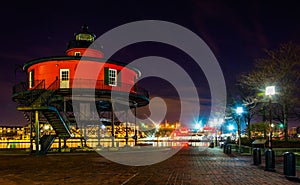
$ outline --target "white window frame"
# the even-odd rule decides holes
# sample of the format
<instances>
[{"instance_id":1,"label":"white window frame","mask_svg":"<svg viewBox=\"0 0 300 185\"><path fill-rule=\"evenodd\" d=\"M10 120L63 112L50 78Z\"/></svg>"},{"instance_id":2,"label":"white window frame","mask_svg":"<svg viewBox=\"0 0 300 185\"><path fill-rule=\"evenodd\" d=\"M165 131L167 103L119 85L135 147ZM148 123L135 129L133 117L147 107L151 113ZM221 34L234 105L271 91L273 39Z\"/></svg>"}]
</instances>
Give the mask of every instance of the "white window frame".
<instances>
[{"instance_id":1,"label":"white window frame","mask_svg":"<svg viewBox=\"0 0 300 185\"><path fill-rule=\"evenodd\" d=\"M69 81L69 71L63 70L65 71L61 71L61 77L62 75L61 80L62 81Z\"/></svg>"},{"instance_id":2,"label":"white window frame","mask_svg":"<svg viewBox=\"0 0 300 185\"><path fill-rule=\"evenodd\" d=\"M33 74L34 76L34 72L32 69L29 73L29 88L32 88L34 85L34 77Z\"/></svg>"},{"instance_id":3,"label":"white window frame","mask_svg":"<svg viewBox=\"0 0 300 185\"><path fill-rule=\"evenodd\" d=\"M117 86L117 71L118 70L109 68L108 73L108 81L110 86Z\"/></svg>"},{"instance_id":4,"label":"white window frame","mask_svg":"<svg viewBox=\"0 0 300 185\"><path fill-rule=\"evenodd\" d=\"M70 73L69 69L60 69L60 88L69 88Z\"/></svg>"}]
</instances>

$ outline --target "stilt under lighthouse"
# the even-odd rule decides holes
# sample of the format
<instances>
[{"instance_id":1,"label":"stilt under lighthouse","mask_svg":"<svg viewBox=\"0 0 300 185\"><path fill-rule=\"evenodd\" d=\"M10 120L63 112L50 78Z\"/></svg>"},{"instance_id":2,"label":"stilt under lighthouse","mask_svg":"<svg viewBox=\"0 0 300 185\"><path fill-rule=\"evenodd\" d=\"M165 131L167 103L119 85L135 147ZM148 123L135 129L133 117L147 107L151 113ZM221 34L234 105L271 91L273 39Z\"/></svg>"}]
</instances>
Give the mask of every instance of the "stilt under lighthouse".
<instances>
[{"instance_id":1,"label":"stilt under lighthouse","mask_svg":"<svg viewBox=\"0 0 300 185\"><path fill-rule=\"evenodd\" d=\"M58 139L59 151L64 147L67 147L67 139L71 138L79 134L83 136L87 135L85 128L91 124L96 125L98 136L100 136L101 125L101 119L105 119L110 120L111 126L111 146L115 147L115 126L116 120L114 106L124 107L122 110L118 109L128 119L128 110L134 109L135 114L138 107L144 106L149 103L149 96L147 91L137 86L136 83L141 74L139 70L135 68L128 67L120 62L105 59L103 53L97 49L88 47L94 42L96 36L88 31L86 24L79 33L75 33L74 37L68 44L65 56L46 57L32 60L25 63L23 69L26 73L28 77L25 81L15 85L13 89L12 99L17 103L17 110L24 112L24 116L29 120L31 131L31 151L35 151L38 154L46 154L51 147L56 138ZM75 75L76 69L80 61L88 64L92 68L102 69L96 79L90 79L89 70L79 76ZM92 102L84 93L92 90L96 93ZM117 103L111 100L112 91L116 92L120 96ZM74 101L74 88L79 89L81 93ZM128 120L126 122L126 134L124 140L128 145ZM52 129L50 132L43 130L43 125L50 125ZM126 102L130 106L124 106L122 101ZM135 143L137 142L136 129L135 130ZM92 104L96 105L96 110L94 110ZM100 137L98 142L100 146Z\"/></svg>"}]
</instances>

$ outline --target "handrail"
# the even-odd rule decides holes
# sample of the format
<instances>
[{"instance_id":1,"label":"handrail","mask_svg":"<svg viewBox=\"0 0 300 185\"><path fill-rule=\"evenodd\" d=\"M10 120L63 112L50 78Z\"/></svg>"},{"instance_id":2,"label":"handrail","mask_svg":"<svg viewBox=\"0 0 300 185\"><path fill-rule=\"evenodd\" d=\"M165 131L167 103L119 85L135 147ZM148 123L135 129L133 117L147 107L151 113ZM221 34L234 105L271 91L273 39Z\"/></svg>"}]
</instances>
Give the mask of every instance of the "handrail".
<instances>
[{"instance_id":1,"label":"handrail","mask_svg":"<svg viewBox=\"0 0 300 185\"><path fill-rule=\"evenodd\" d=\"M30 88L29 89L29 85L28 81L23 81L18 84L14 85L13 88L13 94L19 93L22 92L29 90L45 89L45 80L37 80L32 84L36 84L36 85Z\"/></svg>"},{"instance_id":2,"label":"handrail","mask_svg":"<svg viewBox=\"0 0 300 185\"><path fill-rule=\"evenodd\" d=\"M111 86L104 83L104 80L81 79L80 79L70 79L69 82L69 88L90 89L94 88L97 90L108 90L125 92L129 92L133 94L145 96L149 99L149 95L148 91L141 87L139 87L136 83L135 85L124 83L118 83L117 86ZM47 87L45 85L45 80L40 80L35 82L35 86L29 89L28 86L28 82L22 82L18 84L16 84L13 88L13 93L18 93L29 90L35 90L39 89L54 90L60 89L60 80L58 79L54 81Z\"/></svg>"},{"instance_id":3,"label":"handrail","mask_svg":"<svg viewBox=\"0 0 300 185\"><path fill-rule=\"evenodd\" d=\"M57 79L51 83L47 88L47 90L55 90L59 89L60 85L59 81L60 82L61 81Z\"/></svg>"},{"instance_id":4,"label":"handrail","mask_svg":"<svg viewBox=\"0 0 300 185\"><path fill-rule=\"evenodd\" d=\"M64 119L63 115L61 114L60 113L57 108L52 106L48 106L48 109L56 113L63 124L63 125L65 129L68 133L70 136L71 134L69 128L70 123L68 119Z\"/></svg>"},{"instance_id":5,"label":"handrail","mask_svg":"<svg viewBox=\"0 0 300 185\"><path fill-rule=\"evenodd\" d=\"M45 80L39 80L35 81L40 83L35 83L33 84L38 84L31 88L32 90L41 89L45 89Z\"/></svg>"},{"instance_id":6,"label":"handrail","mask_svg":"<svg viewBox=\"0 0 300 185\"><path fill-rule=\"evenodd\" d=\"M24 81L20 82L19 84L15 84L13 87L13 94L14 94L26 91L28 88L28 82Z\"/></svg>"}]
</instances>

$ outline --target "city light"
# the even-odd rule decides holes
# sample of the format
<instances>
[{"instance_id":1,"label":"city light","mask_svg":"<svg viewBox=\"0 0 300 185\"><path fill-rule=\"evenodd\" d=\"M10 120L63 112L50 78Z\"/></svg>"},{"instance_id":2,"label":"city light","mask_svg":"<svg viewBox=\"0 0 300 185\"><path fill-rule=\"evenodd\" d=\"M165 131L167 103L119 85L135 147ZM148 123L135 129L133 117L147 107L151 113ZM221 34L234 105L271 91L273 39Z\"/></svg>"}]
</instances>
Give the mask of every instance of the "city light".
<instances>
[{"instance_id":1,"label":"city light","mask_svg":"<svg viewBox=\"0 0 300 185\"><path fill-rule=\"evenodd\" d=\"M234 126L233 125L229 125L228 128L228 130L232 131L234 128Z\"/></svg>"},{"instance_id":2,"label":"city light","mask_svg":"<svg viewBox=\"0 0 300 185\"><path fill-rule=\"evenodd\" d=\"M284 125L281 123L280 125L279 123L279 128L283 128Z\"/></svg>"},{"instance_id":3,"label":"city light","mask_svg":"<svg viewBox=\"0 0 300 185\"><path fill-rule=\"evenodd\" d=\"M202 126L198 123L196 124L195 125L195 129L199 130L201 127Z\"/></svg>"},{"instance_id":4,"label":"city light","mask_svg":"<svg viewBox=\"0 0 300 185\"><path fill-rule=\"evenodd\" d=\"M236 113L239 115L243 113L244 112L243 107L237 107L236 109Z\"/></svg>"},{"instance_id":5,"label":"city light","mask_svg":"<svg viewBox=\"0 0 300 185\"><path fill-rule=\"evenodd\" d=\"M45 130L49 130L50 128L50 126L49 125L45 125L44 128Z\"/></svg>"}]
</instances>

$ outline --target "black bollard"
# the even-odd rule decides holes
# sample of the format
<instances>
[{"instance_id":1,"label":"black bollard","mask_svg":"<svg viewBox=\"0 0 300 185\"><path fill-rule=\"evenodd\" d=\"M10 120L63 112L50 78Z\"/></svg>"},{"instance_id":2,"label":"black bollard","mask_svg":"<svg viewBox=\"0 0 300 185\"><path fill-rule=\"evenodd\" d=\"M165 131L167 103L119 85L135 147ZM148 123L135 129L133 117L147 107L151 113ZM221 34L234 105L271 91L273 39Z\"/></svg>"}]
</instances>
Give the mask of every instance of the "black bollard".
<instances>
[{"instance_id":1,"label":"black bollard","mask_svg":"<svg viewBox=\"0 0 300 185\"><path fill-rule=\"evenodd\" d=\"M254 165L258 165L257 152L257 148L253 148L252 152L253 162Z\"/></svg>"},{"instance_id":2,"label":"black bollard","mask_svg":"<svg viewBox=\"0 0 300 185\"><path fill-rule=\"evenodd\" d=\"M257 161L258 165L261 164L261 149L259 148L257 148Z\"/></svg>"},{"instance_id":3,"label":"black bollard","mask_svg":"<svg viewBox=\"0 0 300 185\"><path fill-rule=\"evenodd\" d=\"M228 144L227 147L227 154L231 154L231 144Z\"/></svg>"},{"instance_id":4,"label":"black bollard","mask_svg":"<svg viewBox=\"0 0 300 185\"><path fill-rule=\"evenodd\" d=\"M282 155L284 155L284 175L288 177L295 177L296 175L296 167L295 154L290 152L286 152Z\"/></svg>"},{"instance_id":5,"label":"black bollard","mask_svg":"<svg viewBox=\"0 0 300 185\"><path fill-rule=\"evenodd\" d=\"M258 165L261 164L261 152L260 148L253 148L253 163L254 165Z\"/></svg>"},{"instance_id":6,"label":"black bollard","mask_svg":"<svg viewBox=\"0 0 300 185\"><path fill-rule=\"evenodd\" d=\"M214 143L212 142L210 142L209 146L210 148L214 148Z\"/></svg>"},{"instance_id":7,"label":"black bollard","mask_svg":"<svg viewBox=\"0 0 300 185\"><path fill-rule=\"evenodd\" d=\"M228 144L224 143L223 148L223 153L226 154L227 153L226 149L227 151L227 145Z\"/></svg>"},{"instance_id":8,"label":"black bollard","mask_svg":"<svg viewBox=\"0 0 300 185\"><path fill-rule=\"evenodd\" d=\"M270 171L274 172L276 171L275 168L275 154L273 150L271 149L267 149L265 152L265 171Z\"/></svg>"}]
</instances>

